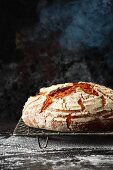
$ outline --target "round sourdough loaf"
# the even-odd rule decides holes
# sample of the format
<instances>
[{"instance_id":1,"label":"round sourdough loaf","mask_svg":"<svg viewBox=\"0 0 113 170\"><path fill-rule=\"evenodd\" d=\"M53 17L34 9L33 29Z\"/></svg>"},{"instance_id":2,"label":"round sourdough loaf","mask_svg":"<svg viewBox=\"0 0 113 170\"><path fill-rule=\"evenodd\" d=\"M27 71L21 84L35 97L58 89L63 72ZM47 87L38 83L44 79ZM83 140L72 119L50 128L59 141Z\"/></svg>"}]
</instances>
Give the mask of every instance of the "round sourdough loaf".
<instances>
[{"instance_id":1,"label":"round sourdough loaf","mask_svg":"<svg viewBox=\"0 0 113 170\"><path fill-rule=\"evenodd\" d=\"M50 87L45 88L41 88L39 94L33 97L30 97L26 103L25 104L22 114L22 118L25 124L31 127L44 129L56 131L69 132L69 131L76 132L102 132L113 131L113 90L104 86L88 82L80 82L76 83L67 83L63 84L53 85Z\"/></svg>"}]
</instances>

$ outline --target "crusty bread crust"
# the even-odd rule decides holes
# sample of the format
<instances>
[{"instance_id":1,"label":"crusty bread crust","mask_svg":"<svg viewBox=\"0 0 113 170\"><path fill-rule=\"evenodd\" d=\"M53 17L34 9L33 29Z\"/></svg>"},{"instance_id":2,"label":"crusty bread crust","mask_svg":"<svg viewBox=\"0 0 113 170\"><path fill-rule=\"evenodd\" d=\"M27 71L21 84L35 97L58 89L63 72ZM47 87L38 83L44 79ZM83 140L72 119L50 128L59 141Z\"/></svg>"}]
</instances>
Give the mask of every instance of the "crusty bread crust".
<instances>
[{"instance_id":1,"label":"crusty bread crust","mask_svg":"<svg viewBox=\"0 0 113 170\"><path fill-rule=\"evenodd\" d=\"M22 114L22 118L25 124L31 127L38 128L46 129L50 130L66 132L72 131L75 132L100 132L113 131L113 90L104 86L93 83L83 82L79 82L77 83L69 83L54 85L50 87L40 89L40 90L39 94L33 97L30 97L26 103L25 103Z\"/></svg>"}]
</instances>

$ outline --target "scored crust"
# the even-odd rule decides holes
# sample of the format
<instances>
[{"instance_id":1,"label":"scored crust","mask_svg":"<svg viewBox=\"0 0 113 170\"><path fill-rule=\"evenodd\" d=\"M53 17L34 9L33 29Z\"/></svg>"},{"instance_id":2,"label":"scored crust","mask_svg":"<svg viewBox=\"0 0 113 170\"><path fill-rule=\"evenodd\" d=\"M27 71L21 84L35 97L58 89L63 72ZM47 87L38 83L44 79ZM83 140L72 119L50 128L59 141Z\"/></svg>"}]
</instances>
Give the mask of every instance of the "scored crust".
<instances>
[{"instance_id":1,"label":"scored crust","mask_svg":"<svg viewBox=\"0 0 113 170\"><path fill-rule=\"evenodd\" d=\"M25 124L31 127L44 129L58 131L67 132L71 131L76 132L98 132L113 131L113 90L104 86L93 83L85 82L80 82L76 83L69 83L54 85L51 86L46 88L41 88L39 94L33 97L30 97L26 103L25 103L22 114L22 118Z\"/></svg>"}]
</instances>

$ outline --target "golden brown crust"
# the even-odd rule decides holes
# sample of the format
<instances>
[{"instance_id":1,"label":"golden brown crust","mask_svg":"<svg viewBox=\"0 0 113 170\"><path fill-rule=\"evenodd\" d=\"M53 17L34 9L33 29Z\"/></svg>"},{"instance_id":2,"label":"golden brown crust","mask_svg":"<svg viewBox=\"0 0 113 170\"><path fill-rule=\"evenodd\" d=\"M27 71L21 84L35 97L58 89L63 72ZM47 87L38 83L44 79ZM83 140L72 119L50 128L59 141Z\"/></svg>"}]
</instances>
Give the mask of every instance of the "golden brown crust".
<instances>
[{"instance_id":1,"label":"golden brown crust","mask_svg":"<svg viewBox=\"0 0 113 170\"><path fill-rule=\"evenodd\" d=\"M22 118L26 125L37 128L41 128L58 131L63 131L68 132L66 131L83 132L94 132L98 131L99 132L104 131L113 130L113 95L113 90L104 86L99 85L94 83L80 82L76 83L69 83L54 85L50 87L40 89L40 93L34 97L30 97L26 103L23 110L22 117ZM110 128L106 127L110 125Z\"/></svg>"}]
</instances>

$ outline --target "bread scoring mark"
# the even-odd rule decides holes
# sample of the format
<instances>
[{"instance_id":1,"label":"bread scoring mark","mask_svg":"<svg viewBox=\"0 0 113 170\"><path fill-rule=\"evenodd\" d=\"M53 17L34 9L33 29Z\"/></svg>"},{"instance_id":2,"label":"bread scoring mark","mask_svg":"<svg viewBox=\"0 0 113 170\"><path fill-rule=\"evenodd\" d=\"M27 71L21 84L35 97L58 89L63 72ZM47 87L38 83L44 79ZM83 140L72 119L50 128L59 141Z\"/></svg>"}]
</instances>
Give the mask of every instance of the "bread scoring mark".
<instances>
[{"instance_id":1,"label":"bread scoring mark","mask_svg":"<svg viewBox=\"0 0 113 170\"><path fill-rule=\"evenodd\" d=\"M81 97L84 101L86 99L86 98L85 99L82 93L81 92ZM88 96L86 97L88 98L90 97Z\"/></svg>"},{"instance_id":2,"label":"bread scoring mark","mask_svg":"<svg viewBox=\"0 0 113 170\"><path fill-rule=\"evenodd\" d=\"M74 83L75 87L76 88L80 87L82 90L83 91L86 93L90 95L99 96L98 92L93 88L94 86L85 82L80 82L82 83Z\"/></svg>"},{"instance_id":3,"label":"bread scoring mark","mask_svg":"<svg viewBox=\"0 0 113 170\"><path fill-rule=\"evenodd\" d=\"M58 112L71 113L77 113L81 111L81 109L77 110L70 110L58 109L54 109L50 108L49 111L54 112Z\"/></svg>"},{"instance_id":4,"label":"bread scoring mark","mask_svg":"<svg viewBox=\"0 0 113 170\"><path fill-rule=\"evenodd\" d=\"M62 108L65 107L63 108L67 109L66 101L67 100L63 99L63 104L64 104Z\"/></svg>"},{"instance_id":5,"label":"bread scoring mark","mask_svg":"<svg viewBox=\"0 0 113 170\"><path fill-rule=\"evenodd\" d=\"M113 97L112 99L110 96L103 92L99 89L97 90L104 96L105 96L113 101Z\"/></svg>"},{"instance_id":6,"label":"bread scoring mark","mask_svg":"<svg viewBox=\"0 0 113 170\"><path fill-rule=\"evenodd\" d=\"M112 115L113 117L113 111L107 114L103 115L103 119L104 117L106 119L111 117Z\"/></svg>"},{"instance_id":7,"label":"bread scoring mark","mask_svg":"<svg viewBox=\"0 0 113 170\"><path fill-rule=\"evenodd\" d=\"M59 89L59 88L50 92L47 96L47 98L44 103L42 107L41 112L45 111L53 102L53 99L58 98L62 98L74 92L76 92L77 87L78 88L81 88L81 90L90 95L92 95L99 96L98 92L94 90L94 89L92 85L85 82L84 83L80 82L81 83L73 83L73 86L64 87L61 89Z\"/></svg>"},{"instance_id":8,"label":"bread scoring mark","mask_svg":"<svg viewBox=\"0 0 113 170\"><path fill-rule=\"evenodd\" d=\"M104 96L103 95L101 96L102 102L102 107L104 108L106 104L106 100Z\"/></svg>"},{"instance_id":9,"label":"bread scoring mark","mask_svg":"<svg viewBox=\"0 0 113 170\"><path fill-rule=\"evenodd\" d=\"M78 102L79 106L80 104L81 110L82 111L86 110L85 109L85 107L82 101L82 99L79 99Z\"/></svg>"},{"instance_id":10,"label":"bread scoring mark","mask_svg":"<svg viewBox=\"0 0 113 170\"><path fill-rule=\"evenodd\" d=\"M73 118L70 113L67 117L66 121L67 125L67 127L71 132L71 127L70 126L72 122L72 120L71 119Z\"/></svg>"},{"instance_id":11,"label":"bread scoring mark","mask_svg":"<svg viewBox=\"0 0 113 170\"><path fill-rule=\"evenodd\" d=\"M61 98L62 98L66 95L68 95L67 92L69 91L70 87L74 87L72 86L67 86L69 87L64 87L61 89L58 88L58 89L52 91L47 95L47 99L45 101L41 110L42 113L45 109L46 110L47 107L53 103L53 99L58 98L56 97Z\"/></svg>"},{"instance_id":12,"label":"bread scoring mark","mask_svg":"<svg viewBox=\"0 0 113 170\"><path fill-rule=\"evenodd\" d=\"M87 114L82 114L81 112L81 115L77 115L75 112L75 115L72 115L72 113L70 113L67 115L60 115L62 114L56 115L58 116L53 118L61 118L59 117L66 119L66 123L68 120L68 116L70 120L71 117L71 121L74 119L78 120L76 119L79 118L84 118L93 117L91 118L95 117L93 118L100 117L101 120L101 117L105 117L103 116L107 117L108 116L106 115L111 116L113 115L113 111L112 110L110 111L104 110L102 111L95 113L97 114L92 114L88 112Z\"/></svg>"}]
</instances>

